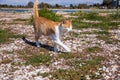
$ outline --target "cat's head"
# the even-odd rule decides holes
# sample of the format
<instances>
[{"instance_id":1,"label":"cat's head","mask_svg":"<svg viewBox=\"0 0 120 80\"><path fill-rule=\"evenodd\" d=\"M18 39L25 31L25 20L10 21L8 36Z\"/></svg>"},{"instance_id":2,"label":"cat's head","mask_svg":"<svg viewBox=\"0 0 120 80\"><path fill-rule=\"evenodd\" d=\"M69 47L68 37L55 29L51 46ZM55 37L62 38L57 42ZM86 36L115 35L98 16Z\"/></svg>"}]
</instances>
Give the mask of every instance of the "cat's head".
<instances>
[{"instance_id":1,"label":"cat's head","mask_svg":"<svg viewBox=\"0 0 120 80\"><path fill-rule=\"evenodd\" d=\"M67 32L72 30L72 21L70 20L63 20L61 23L62 30L67 31Z\"/></svg>"}]
</instances>

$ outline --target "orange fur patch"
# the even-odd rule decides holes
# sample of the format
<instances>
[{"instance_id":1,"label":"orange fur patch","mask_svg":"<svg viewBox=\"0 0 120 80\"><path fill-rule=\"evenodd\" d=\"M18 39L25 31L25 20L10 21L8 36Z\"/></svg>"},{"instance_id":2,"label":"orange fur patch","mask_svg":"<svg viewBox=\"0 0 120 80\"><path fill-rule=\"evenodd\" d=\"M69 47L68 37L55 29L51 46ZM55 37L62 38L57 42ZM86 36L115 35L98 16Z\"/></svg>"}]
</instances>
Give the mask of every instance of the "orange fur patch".
<instances>
[{"instance_id":1,"label":"orange fur patch","mask_svg":"<svg viewBox=\"0 0 120 80\"><path fill-rule=\"evenodd\" d=\"M55 33L55 27L59 25L59 22L55 22L47 19L43 17L39 17L35 19L34 23L35 27L34 25L36 31L37 31L41 34L45 35L49 35Z\"/></svg>"},{"instance_id":2,"label":"orange fur patch","mask_svg":"<svg viewBox=\"0 0 120 80\"><path fill-rule=\"evenodd\" d=\"M64 23L63 21L61 22L55 22L51 20L45 18L38 15L38 0L36 0L34 4L34 25L35 33L36 31L39 35L43 34L41 35L50 35L54 33L55 33L55 28L61 24L62 24L62 27L67 28L69 28L71 24L71 21L69 20L64 20Z\"/></svg>"},{"instance_id":3,"label":"orange fur patch","mask_svg":"<svg viewBox=\"0 0 120 80\"><path fill-rule=\"evenodd\" d=\"M63 22L62 27L67 28L69 28L71 25L71 20L66 20L64 21Z\"/></svg>"}]
</instances>

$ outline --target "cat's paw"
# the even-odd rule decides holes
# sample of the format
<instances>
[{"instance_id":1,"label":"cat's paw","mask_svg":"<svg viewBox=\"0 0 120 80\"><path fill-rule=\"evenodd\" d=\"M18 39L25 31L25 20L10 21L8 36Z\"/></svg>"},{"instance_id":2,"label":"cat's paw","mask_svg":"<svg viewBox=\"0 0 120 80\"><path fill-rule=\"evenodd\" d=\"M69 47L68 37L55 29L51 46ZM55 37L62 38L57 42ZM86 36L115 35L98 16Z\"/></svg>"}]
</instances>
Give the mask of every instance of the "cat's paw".
<instances>
[{"instance_id":1,"label":"cat's paw","mask_svg":"<svg viewBox=\"0 0 120 80\"><path fill-rule=\"evenodd\" d=\"M39 43L37 42L36 41L36 46L39 47L41 47Z\"/></svg>"},{"instance_id":2,"label":"cat's paw","mask_svg":"<svg viewBox=\"0 0 120 80\"><path fill-rule=\"evenodd\" d=\"M38 48L42 46L38 45L37 45Z\"/></svg>"},{"instance_id":3,"label":"cat's paw","mask_svg":"<svg viewBox=\"0 0 120 80\"><path fill-rule=\"evenodd\" d=\"M66 52L71 52L70 48L69 50L68 48Z\"/></svg>"},{"instance_id":4,"label":"cat's paw","mask_svg":"<svg viewBox=\"0 0 120 80\"><path fill-rule=\"evenodd\" d=\"M58 49L56 48L54 48L54 52L58 52Z\"/></svg>"}]
</instances>

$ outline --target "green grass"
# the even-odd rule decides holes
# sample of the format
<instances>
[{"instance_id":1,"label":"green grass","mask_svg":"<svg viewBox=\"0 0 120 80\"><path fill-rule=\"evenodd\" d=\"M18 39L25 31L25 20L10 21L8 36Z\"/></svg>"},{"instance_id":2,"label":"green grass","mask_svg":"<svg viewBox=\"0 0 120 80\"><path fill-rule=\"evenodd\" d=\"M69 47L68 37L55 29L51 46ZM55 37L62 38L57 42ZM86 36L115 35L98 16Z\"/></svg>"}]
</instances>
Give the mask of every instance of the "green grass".
<instances>
[{"instance_id":1,"label":"green grass","mask_svg":"<svg viewBox=\"0 0 120 80\"><path fill-rule=\"evenodd\" d=\"M81 56L81 54L73 53L61 53L63 54L59 54L58 57L59 58L69 59L80 58Z\"/></svg>"},{"instance_id":2,"label":"green grass","mask_svg":"<svg viewBox=\"0 0 120 80\"><path fill-rule=\"evenodd\" d=\"M101 76L102 71L100 71L97 69L102 67L102 66L101 62L105 60L105 58L101 56L96 56L92 54L90 54L91 57L89 58L87 53L63 53L55 55L51 55L53 56L49 55L53 53L49 53L44 49L32 47L28 47L23 50L18 51L17 53L19 54L19 58L23 59L25 62L20 63L18 64L18 63L14 63L14 65L20 65L19 64L22 65L20 64L26 65L30 65L37 66L44 65L50 68L51 69L55 69L51 71L46 73L37 73L38 76L47 77L51 80L86 80L86 75L90 75L89 76L92 80L97 79L102 79L102 74ZM67 66L71 67L67 69L61 69L63 68L57 69L51 66L52 64L53 63L59 60L62 60L60 59L64 59L64 61L62 65L63 66L67 65ZM99 47L93 47L91 51L91 49L88 51L95 52L94 54L96 54L97 50L98 52L101 51ZM100 75L97 75L94 73L99 72ZM49 77L50 75L52 77Z\"/></svg>"},{"instance_id":3,"label":"green grass","mask_svg":"<svg viewBox=\"0 0 120 80\"><path fill-rule=\"evenodd\" d=\"M23 49L25 50L20 50L16 52L18 53L20 58L24 60L25 62L20 63L22 64L29 65L38 66L42 64L43 65L49 65L51 62L52 58L48 52L48 51L42 48L38 48L30 46L25 48Z\"/></svg>"},{"instance_id":4,"label":"green grass","mask_svg":"<svg viewBox=\"0 0 120 80\"><path fill-rule=\"evenodd\" d=\"M13 19L13 21L28 21L30 19L26 19L16 18L18 19Z\"/></svg>"},{"instance_id":5,"label":"green grass","mask_svg":"<svg viewBox=\"0 0 120 80\"><path fill-rule=\"evenodd\" d=\"M111 37L111 35L99 35L96 37L100 40L106 41L104 42L107 44L118 44L120 41L120 40L116 39Z\"/></svg>"},{"instance_id":6,"label":"green grass","mask_svg":"<svg viewBox=\"0 0 120 80\"><path fill-rule=\"evenodd\" d=\"M105 41L106 44L118 44L118 43L120 40L116 39L113 37L112 38L112 34L107 31L109 30L104 30L102 31L96 32L98 35L95 37L99 40L101 40Z\"/></svg>"},{"instance_id":7,"label":"green grass","mask_svg":"<svg viewBox=\"0 0 120 80\"><path fill-rule=\"evenodd\" d=\"M103 50L103 49L97 46L93 46L95 47L91 47L85 48L83 52L86 53L91 53L102 52Z\"/></svg>"},{"instance_id":8,"label":"green grass","mask_svg":"<svg viewBox=\"0 0 120 80\"><path fill-rule=\"evenodd\" d=\"M42 74L43 75L46 77L46 76L51 75L53 76L49 79L54 80L86 80L86 75L89 75L90 79L101 79L102 77L101 73L103 72L101 71L100 71L97 69L101 67L100 63L102 63L100 62L105 60L105 58L103 57L100 56L93 58L89 60L86 59L82 60L78 59L80 58L76 59L78 58L74 59L70 59L69 57L68 62L65 63L71 67L70 69L59 69L53 72ZM95 72L99 72L100 75L96 75Z\"/></svg>"},{"instance_id":9,"label":"green grass","mask_svg":"<svg viewBox=\"0 0 120 80\"><path fill-rule=\"evenodd\" d=\"M120 14L114 14L114 13L110 15L106 16L104 16L104 17L99 15L98 13L92 12L87 13L81 12L77 12L71 15L78 16L78 18L73 18L73 26L75 27L72 27L76 29L87 28L99 28L103 30L116 29L118 28L118 25L120 25L120 22L111 22L114 21L118 21L120 18ZM86 20L94 21L98 20L96 21L100 21L100 23L96 23L92 22L94 23L83 22L84 18Z\"/></svg>"},{"instance_id":10,"label":"green grass","mask_svg":"<svg viewBox=\"0 0 120 80\"><path fill-rule=\"evenodd\" d=\"M85 75L81 74L80 71L73 70L69 69L71 70L67 70L60 69L58 70L55 72L50 74L52 74L52 78L49 80L85 80L85 78L86 80Z\"/></svg>"},{"instance_id":11,"label":"green grass","mask_svg":"<svg viewBox=\"0 0 120 80\"><path fill-rule=\"evenodd\" d=\"M30 19L27 19L17 18L10 21L10 22L2 20L1 22L0 20L0 24L6 25L5 24L11 25L16 24L30 24Z\"/></svg>"},{"instance_id":12,"label":"green grass","mask_svg":"<svg viewBox=\"0 0 120 80\"><path fill-rule=\"evenodd\" d=\"M78 12L71 14L74 16L78 16L79 21L80 20L84 20L82 19L97 21L95 20L101 21L99 20L104 20L105 18L101 16L98 16L100 15L96 12L88 12L90 13L82 12Z\"/></svg>"},{"instance_id":13,"label":"green grass","mask_svg":"<svg viewBox=\"0 0 120 80\"><path fill-rule=\"evenodd\" d=\"M95 32L97 33L95 34L107 35L111 34L107 31L105 30L102 31Z\"/></svg>"},{"instance_id":14,"label":"green grass","mask_svg":"<svg viewBox=\"0 0 120 80\"><path fill-rule=\"evenodd\" d=\"M64 64L71 67L68 69L56 69L53 71L46 73L39 73L40 76L46 77L51 76L50 79L51 80L84 80L88 79L86 77L86 75L89 75L90 79L94 80L97 79L102 79L103 76L101 74L103 73L102 70L97 70L102 67L102 66L101 62L105 60L105 57L99 56L93 56L92 54L90 59L86 57L88 56L85 55L87 55L86 53L82 54L84 53L72 53L66 54L68 53L63 53L61 54L57 54L59 55L55 58L60 59L65 59L63 66ZM97 47L93 48L93 49L97 49L93 51L92 49L92 52L100 51L99 50L99 48L95 48ZM99 74L98 76L96 73L97 71Z\"/></svg>"},{"instance_id":15,"label":"green grass","mask_svg":"<svg viewBox=\"0 0 120 80\"><path fill-rule=\"evenodd\" d=\"M3 43L11 41L10 38L16 38L14 39L18 38L22 38L24 36L22 35L12 33L7 30L1 30L0 28L0 43Z\"/></svg>"},{"instance_id":16,"label":"green grass","mask_svg":"<svg viewBox=\"0 0 120 80\"><path fill-rule=\"evenodd\" d=\"M57 15L53 12L52 11L45 8L41 9L39 11L39 16L41 16L54 21L61 21L62 17L63 16L59 16Z\"/></svg>"},{"instance_id":17,"label":"green grass","mask_svg":"<svg viewBox=\"0 0 120 80\"><path fill-rule=\"evenodd\" d=\"M76 29L89 28L99 28L103 30L116 29L118 28L118 25L120 25L120 22L115 22L105 21L104 23L104 21L101 23L89 23L83 22L79 20L75 19L73 19L73 26L75 27L72 27Z\"/></svg>"},{"instance_id":18,"label":"green grass","mask_svg":"<svg viewBox=\"0 0 120 80\"><path fill-rule=\"evenodd\" d=\"M91 80L95 80L102 79L103 77L102 75L103 71L98 69L101 68L102 68L103 64L101 63L106 60L106 57L95 55L98 53L99 53L103 52L103 48L99 47L100 45L98 46L90 47L86 48L80 53L62 53L58 54L49 53L46 49L33 47L29 46L23 50L19 50L17 53L19 54L19 58L23 59L24 62L13 63L13 65L28 65L39 66L41 65L46 66L51 69L52 69L50 72L46 73L38 73L37 72L38 76L48 77L51 79L49 80L87 80L86 75L90 75L89 76ZM73 28L77 29L90 28L98 28L102 29L100 31L84 32L77 33L73 32L70 34L75 37L79 37L79 35L84 34L95 34L99 36L95 37L99 40L103 40L104 41L108 44L118 43L120 41L112 38L111 39L112 34L108 32L108 30L113 29L118 29L119 22L111 22L114 20L113 18L113 16L117 17L115 16L117 15L111 15L104 17L98 15L98 13L91 12L93 13L87 13L79 12L71 15L76 15L79 17L75 19L73 19ZM61 18L50 11L49 11L45 9L43 11L41 10L39 11L39 15L45 17L54 21L58 21L62 19ZM62 65L61 63L60 65L65 66L69 66L69 68L67 69L61 69L63 68L58 69L53 67L52 64L52 63L56 62L61 59L64 61ZM97 20L102 22L99 23L92 23L82 22L83 19L95 21ZM9 63L9 60L4 60L3 63ZM0 32L5 34L7 33L3 31ZM8 52L8 54L13 54L10 52ZM96 73L97 71L99 74L98 76ZM116 18L114 19L116 20L118 20L118 18ZM120 51L116 51L117 54ZM18 21L20 21L19 18ZM50 75L52 77L49 77ZM9 34L8 32L7 35ZM32 18L31 20L33 20ZM52 54L52 56L50 55Z\"/></svg>"},{"instance_id":19,"label":"green grass","mask_svg":"<svg viewBox=\"0 0 120 80\"><path fill-rule=\"evenodd\" d=\"M75 37L77 37L81 34L74 32L72 32L71 35Z\"/></svg>"},{"instance_id":20,"label":"green grass","mask_svg":"<svg viewBox=\"0 0 120 80\"><path fill-rule=\"evenodd\" d=\"M101 61L105 60L105 58L100 56L96 57L92 58L94 59L84 61L82 61L88 65L99 65Z\"/></svg>"},{"instance_id":21,"label":"green grass","mask_svg":"<svg viewBox=\"0 0 120 80\"><path fill-rule=\"evenodd\" d=\"M43 78L46 77L47 77L51 74L47 73L42 73L38 72L37 76L42 76Z\"/></svg>"},{"instance_id":22,"label":"green grass","mask_svg":"<svg viewBox=\"0 0 120 80\"><path fill-rule=\"evenodd\" d=\"M71 32L71 36L74 37L79 37L84 34L89 34L87 35L91 34L95 34L98 35L97 37L97 39L99 35L100 36L104 36L108 37L109 36L110 38L110 32L109 34L108 30L102 30L100 31L93 31L91 32L87 31L78 33L76 32Z\"/></svg>"},{"instance_id":23,"label":"green grass","mask_svg":"<svg viewBox=\"0 0 120 80\"><path fill-rule=\"evenodd\" d=\"M30 64L36 66L42 64L46 64L50 62L51 60L51 56L49 54L45 55L41 55L43 54L39 55L33 55L27 58L26 63L24 64L29 65Z\"/></svg>"},{"instance_id":24,"label":"green grass","mask_svg":"<svg viewBox=\"0 0 120 80\"><path fill-rule=\"evenodd\" d=\"M115 19L120 20L120 11L115 13L114 13L109 16L113 19Z\"/></svg>"}]
</instances>

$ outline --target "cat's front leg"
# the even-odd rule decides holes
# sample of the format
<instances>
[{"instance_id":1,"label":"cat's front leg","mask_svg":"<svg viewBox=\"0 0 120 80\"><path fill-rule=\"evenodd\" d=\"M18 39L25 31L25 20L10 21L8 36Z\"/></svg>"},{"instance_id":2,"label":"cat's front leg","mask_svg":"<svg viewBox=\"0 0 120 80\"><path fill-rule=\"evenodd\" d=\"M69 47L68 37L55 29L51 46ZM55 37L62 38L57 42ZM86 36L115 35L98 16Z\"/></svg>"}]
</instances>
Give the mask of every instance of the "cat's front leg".
<instances>
[{"instance_id":1,"label":"cat's front leg","mask_svg":"<svg viewBox=\"0 0 120 80\"><path fill-rule=\"evenodd\" d=\"M54 40L54 44L59 45L65 49L67 53L68 52L71 52L70 48L69 48L65 45L59 40ZM56 50L57 49L54 45L54 49Z\"/></svg>"},{"instance_id":2,"label":"cat's front leg","mask_svg":"<svg viewBox=\"0 0 120 80\"><path fill-rule=\"evenodd\" d=\"M71 52L70 48L69 48L60 41L57 41L58 45L62 46L66 51L67 52Z\"/></svg>"},{"instance_id":3,"label":"cat's front leg","mask_svg":"<svg viewBox=\"0 0 120 80\"><path fill-rule=\"evenodd\" d=\"M52 34L51 37L54 43L55 44L54 46L54 50L58 49L57 48L55 45L57 45L58 45L64 48L67 52L71 52L71 51L67 46L62 43L59 37L54 34Z\"/></svg>"}]
</instances>

